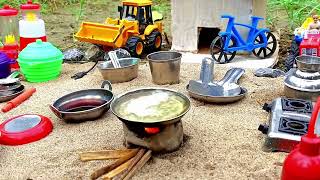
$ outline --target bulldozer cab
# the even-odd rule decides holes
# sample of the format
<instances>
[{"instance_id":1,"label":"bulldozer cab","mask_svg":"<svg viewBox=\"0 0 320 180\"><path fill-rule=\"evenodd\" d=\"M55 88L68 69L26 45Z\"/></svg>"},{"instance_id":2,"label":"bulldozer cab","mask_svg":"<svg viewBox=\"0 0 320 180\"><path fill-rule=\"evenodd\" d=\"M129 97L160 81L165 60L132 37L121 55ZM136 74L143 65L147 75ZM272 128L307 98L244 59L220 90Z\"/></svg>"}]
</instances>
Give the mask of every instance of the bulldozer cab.
<instances>
[{"instance_id":1,"label":"bulldozer cab","mask_svg":"<svg viewBox=\"0 0 320 180\"><path fill-rule=\"evenodd\" d=\"M125 5L124 6L120 6L119 5L118 10L120 13L120 19L124 19L134 21L136 20L137 21L140 23L153 24L152 12L151 5L147 6L141 6L137 7L133 6Z\"/></svg>"}]
</instances>

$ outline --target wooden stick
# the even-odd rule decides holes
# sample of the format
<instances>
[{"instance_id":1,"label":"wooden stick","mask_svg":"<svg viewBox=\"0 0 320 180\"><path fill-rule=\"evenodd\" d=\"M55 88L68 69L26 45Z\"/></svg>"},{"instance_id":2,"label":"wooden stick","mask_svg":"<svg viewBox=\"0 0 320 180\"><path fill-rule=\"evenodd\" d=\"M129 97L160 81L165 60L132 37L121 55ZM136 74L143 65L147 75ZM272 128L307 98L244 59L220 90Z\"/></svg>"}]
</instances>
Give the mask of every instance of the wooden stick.
<instances>
[{"instance_id":1,"label":"wooden stick","mask_svg":"<svg viewBox=\"0 0 320 180\"><path fill-rule=\"evenodd\" d=\"M138 149L135 149L133 150L125 156L117 160L112 164L101 168L97 170L91 174L91 179L94 180L107 173L113 170L117 167L124 163L133 157L138 153Z\"/></svg>"},{"instance_id":2,"label":"wooden stick","mask_svg":"<svg viewBox=\"0 0 320 180\"><path fill-rule=\"evenodd\" d=\"M133 158L134 160L130 165L127 170L123 171L124 172L118 175L120 176L115 177L114 180L120 180L124 178L129 171L131 171L132 168L133 170L133 168L140 160L144 155L146 151L145 149L140 149L136 156Z\"/></svg>"},{"instance_id":3,"label":"wooden stick","mask_svg":"<svg viewBox=\"0 0 320 180\"><path fill-rule=\"evenodd\" d=\"M131 179L138 170L142 168L151 157L152 155L152 151L150 150L149 149L140 160L134 167L124 178L123 180L127 180Z\"/></svg>"},{"instance_id":4,"label":"wooden stick","mask_svg":"<svg viewBox=\"0 0 320 180\"><path fill-rule=\"evenodd\" d=\"M116 159L121 158L126 156L133 151L138 151L138 149L126 149L122 150L109 150L97 151L81 152L80 155L80 160L83 161L99 160Z\"/></svg>"},{"instance_id":5,"label":"wooden stick","mask_svg":"<svg viewBox=\"0 0 320 180\"><path fill-rule=\"evenodd\" d=\"M119 166L113 170L107 173L106 175L102 176L102 179L106 180L110 180L114 177L126 170L130 165L134 159L132 157L131 159L124 163Z\"/></svg>"}]
</instances>

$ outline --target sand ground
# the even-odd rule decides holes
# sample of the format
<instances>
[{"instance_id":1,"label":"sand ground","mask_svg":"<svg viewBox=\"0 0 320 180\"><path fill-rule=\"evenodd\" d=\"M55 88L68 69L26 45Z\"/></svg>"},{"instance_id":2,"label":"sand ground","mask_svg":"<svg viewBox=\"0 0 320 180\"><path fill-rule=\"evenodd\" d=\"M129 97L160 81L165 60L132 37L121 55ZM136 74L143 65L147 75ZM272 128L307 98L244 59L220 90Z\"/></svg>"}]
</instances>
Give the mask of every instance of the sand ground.
<instances>
[{"instance_id":1,"label":"sand ground","mask_svg":"<svg viewBox=\"0 0 320 180\"><path fill-rule=\"evenodd\" d=\"M228 105L214 105L202 103L192 99L192 108L183 118L184 132L186 136L183 146L177 151L169 154L157 155L144 166L133 179L270 179L279 179L283 161L286 155L285 153L266 153L262 151L264 136L257 129L259 124L268 121L268 114L261 109L262 105L282 95L283 87L282 78L275 79L254 77L252 71L248 70L239 83L250 91L246 98L239 102ZM98 120L76 124L67 124L55 116L49 109L49 105L63 95L78 90L89 88L99 88L102 81L102 78L98 70L82 79L75 81L69 77L79 71L87 69L92 64L72 65L66 64L59 79L45 83L32 84L24 82L27 87L36 87L37 91L30 99L17 108L6 114L0 114L0 122L14 116L29 113L41 114L50 118L54 125L54 130L49 136L37 142L16 147L0 146L0 180L17 179L89 179L89 175L96 169L111 163L111 161L80 162L78 153L82 151L124 148L121 122L109 111L104 117ZM147 64L140 65L139 77L131 82L113 85L113 93L118 94L135 88L155 86L151 80L151 74ZM198 79L200 66L195 64L182 64L180 84L164 86L187 94L185 87L190 79ZM217 65L215 74L217 79L222 78L227 69L221 65Z\"/></svg>"}]
</instances>

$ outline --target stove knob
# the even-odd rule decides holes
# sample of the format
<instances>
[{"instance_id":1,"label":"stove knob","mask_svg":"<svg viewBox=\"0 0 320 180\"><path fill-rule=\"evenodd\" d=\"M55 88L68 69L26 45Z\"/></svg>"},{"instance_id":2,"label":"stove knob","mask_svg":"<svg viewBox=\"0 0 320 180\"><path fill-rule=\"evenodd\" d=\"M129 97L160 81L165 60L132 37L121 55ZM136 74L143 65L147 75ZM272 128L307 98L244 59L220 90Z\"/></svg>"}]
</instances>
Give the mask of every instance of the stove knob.
<instances>
[{"instance_id":1,"label":"stove knob","mask_svg":"<svg viewBox=\"0 0 320 180\"><path fill-rule=\"evenodd\" d=\"M265 125L260 124L258 128L258 130L262 132L263 134L267 134L269 129L269 126L264 124Z\"/></svg>"},{"instance_id":2,"label":"stove knob","mask_svg":"<svg viewBox=\"0 0 320 180\"><path fill-rule=\"evenodd\" d=\"M264 104L262 109L268 112L272 111L271 110L271 108L269 104L266 103Z\"/></svg>"}]
</instances>

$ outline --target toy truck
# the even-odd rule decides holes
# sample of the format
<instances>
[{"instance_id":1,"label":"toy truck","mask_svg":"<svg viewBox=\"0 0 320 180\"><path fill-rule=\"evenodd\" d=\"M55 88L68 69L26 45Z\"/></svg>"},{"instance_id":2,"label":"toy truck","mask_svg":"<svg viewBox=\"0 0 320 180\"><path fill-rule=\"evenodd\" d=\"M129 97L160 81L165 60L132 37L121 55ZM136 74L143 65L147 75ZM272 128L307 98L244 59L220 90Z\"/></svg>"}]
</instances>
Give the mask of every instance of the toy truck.
<instances>
[{"instance_id":1,"label":"toy truck","mask_svg":"<svg viewBox=\"0 0 320 180\"><path fill-rule=\"evenodd\" d=\"M295 37L294 40L291 45L289 52L289 54L286 60L285 65L287 71L291 69L294 66L295 62L295 58L300 55L320 56L320 32L316 30L315 31L313 30L309 31L308 28L309 26L313 21L311 17L309 17L303 24L301 27L296 29L294 33Z\"/></svg>"},{"instance_id":2,"label":"toy truck","mask_svg":"<svg viewBox=\"0 0 320 180\"><path fill-rule=\"evenodd\" d=\"M101 24L99 23L83 22L79 30L74 37L80 41L92 43L103 47L104 50L110 50L114 48L123 48L129 51L131 55L135 57L139 57L146 50L152 52L157 51L161 49L163 28L162 19L163 19L162 15L157 12L152 12L151 5L152 7L152 0L124 0L121 6L118 7L118 12L120 13L120 17L115 19L109 18L106 19L105 23Z\"/></svg>"}]
</instances>

